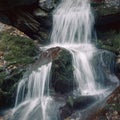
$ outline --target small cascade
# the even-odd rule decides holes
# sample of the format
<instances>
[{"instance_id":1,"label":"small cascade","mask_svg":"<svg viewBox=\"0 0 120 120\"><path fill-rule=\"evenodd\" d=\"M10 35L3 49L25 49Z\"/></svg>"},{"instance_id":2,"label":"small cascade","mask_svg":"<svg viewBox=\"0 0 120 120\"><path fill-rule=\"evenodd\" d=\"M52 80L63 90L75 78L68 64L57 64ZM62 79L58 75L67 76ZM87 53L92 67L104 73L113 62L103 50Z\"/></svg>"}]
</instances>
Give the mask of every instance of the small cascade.
<instances>
[{"instance_id":1,"label":"small cascade","mask_svg":"<svg viewBox=\"0 0 120 120\"><path fill-rule=\"evenodd\" d=\"M47 64L49 65L44 65L39 68L35 71L32 71L31 75L25 74L23 79L20 82L18 87L16 101L14 111L14 113L19 110L19 109L24 108L23 111L26 110L27 110L25 115L22 111L20 114L20 118L19 119L25 120L29 120L30 115L32 111L36 111L34 110L39 108L36 107L40 106L41 110L41 113L40 111L39 116L42 112L42 115L40 116L42 120L47 120L46 116L46 110L49 105L50 101L52 101L52 99L49 95L49 86L50 72L52 63ZM22 104L19 104L20 103Z\"/></svg>"},{"instance_id":2,"label":"small cascade","mask_svg":"<svg viewBox=\"0 0 120 120\"><path fill-rule=\"evenodd\" d=\"M76 80L79 85L79 90L83 96L85 94L91 94L92 92L92 94L96 93L97 89L96 86L97 88L94 75L93 69L90 62L91 61L93 57L93 53L95 52L95 48L91 45L80 45L76 50L76 48L72 50L70 50L71 53L73 57L73 60L74 70L75 68L74 72L74 76Z\"/></svg>"}]
</instances>

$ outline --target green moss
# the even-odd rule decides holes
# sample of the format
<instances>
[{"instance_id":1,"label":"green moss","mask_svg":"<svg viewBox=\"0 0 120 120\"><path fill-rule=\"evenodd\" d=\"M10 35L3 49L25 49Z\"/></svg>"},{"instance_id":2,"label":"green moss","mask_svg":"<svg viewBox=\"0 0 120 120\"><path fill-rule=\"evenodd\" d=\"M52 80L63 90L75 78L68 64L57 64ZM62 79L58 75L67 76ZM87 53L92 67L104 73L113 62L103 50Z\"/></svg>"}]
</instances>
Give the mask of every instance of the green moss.
<instances>
[{"instance_id":1,"label":"green moss","mask_svg":"<svg viewBox=\"0 0 120 120\"><path fill-rule=\"evenodd\" d=\"M3 51L4 53L4 57L6 61L15 63L16 64L27 64L33 62L33 58L37 53L36 51L37 49L33 41L30 39L26 37L22 37L17 35L11 35L10 32L6 31L8 32L4 32L0 33L0 51Z\"/></svg>"},{"instance_id":2,"label":"green moss","mask_svg":"<svg viewBox=\"0 0 120 120\"><path fill-rule=\"evenodd\" d=\"M72 65L72 57L70 53L70 52L65 49L62 49L59 54L53 61L51 71L51 84L52 88L56 91L55 92L61 93L61 94L69 92L73 90L76 86L76 82L74 80L74 73L73 75L74 69Z\"/></svg>"},{"instance_id":3,"label":"green moss","mask_svg":"<svg viewBox=\"0 0 120 120\"><path fill-rule=\"evenodd\" d=\"M117 33L113 31L110 32L105 34L101 34L103 37L103 41L102 39L98 40L98 47L104 49L111 51L116 53L119 52L120 48L120 33Z\"/></svg>"}]
</instances>

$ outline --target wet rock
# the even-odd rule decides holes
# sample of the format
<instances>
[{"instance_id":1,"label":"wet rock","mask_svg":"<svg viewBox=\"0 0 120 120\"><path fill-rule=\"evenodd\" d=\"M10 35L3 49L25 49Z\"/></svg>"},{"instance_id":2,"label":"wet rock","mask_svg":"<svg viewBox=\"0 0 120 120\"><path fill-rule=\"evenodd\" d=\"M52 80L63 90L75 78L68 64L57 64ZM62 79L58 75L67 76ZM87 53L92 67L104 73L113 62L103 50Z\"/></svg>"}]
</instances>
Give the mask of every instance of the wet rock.
<instances>
[{"instance_id":1,"label":"wet rock","mask_svg":"<svg viewBox=\"0 0 120 120\"><path fill-rule=\"evenodd\" d=\"M39 0L39 5L43 10L48 11L54 8L54 4L55 5L53 0L47 0L43 1Z\"/></svg>"},{"instance_id":2,"label":"wet rock","mask_svg":"<svg viewBox=\"0 0 120 120\"><path fill-rule=\"evenodd\" d=\"M51 48L50 48L43 50L40 51L40 56L39 56L34 64L32 64L31 68L32 70L36 70L37 68L43 66L41 65L47 64L52 61L51 76L50 85L50 89L55 95L55 92L58 93L62 94L65 93L72 91L76 86L76 84L74 80L73 69L74 71L72 64L72 57L70 53L66 49L58 47L53 47ZM64 90L63 88L64 85Z\"/></svg>"},{"instance_id":3,"label":"wet rock","mask_svg":"<svg viewBox=\"0 0 120 120\"><path fill-rule=\"evenodd\" d=\"M9 24L16 27L17 28L22 31L30 37L35 40L37 39L42 44L47 44L51 41L49 40L52 27L52 14L53 8L55 8L58 2L59 1L49 0L35 0L27 1L29 0L25 0L23 1L15 2L11 8L6 4L4 10L0 11L0 21L6 24ZM8 12L7 8L8 6L9 10ZM11 4L12 4L12 2L8 3ZM15 0L11 0L13 1ZM1 1L0 3L2 3Z\"/></svg>"},{"instance_id":4,"label":"wet rock","mask_svg":"<svg viewBox=\"0 0 120 120\"><path fill-rule=\"evenodd\" d=\"M4 24L0 32L0 91L1 89L0 96L0 107L6 107L13 106L15 101L16 92L18 83L21 78L22 78L23 74L25 71L27 67L27 65L31 64L34 60L34 58L37 54L37 51L38 49L32 40L23 33L13 27L5 25Z\"/></svg>"},{"instance_id":5,"label":"wet rock","mask_svg":"<svg viewBox=\"0 0 120 120\"><path fill-rule=\"evenodd\" d=\"M120 57L118 57L116 63L117 68L116 68L118 73L120 73Z\"/></svg>"},{"instance_id":6,"label":"wet rock","mask_svg":"<svg viewBox=\"0 0 120 120\"><path fill-rule=\"evenodd\" d=\"M95 16L95 27L97 30L98 31L102 31L106 32L115 29L113 30L118 30L116 31L120 30L120 22L119 24L120 18L120 4L119 0L113 0L115 1L111 0L92 0L92 2L91 2Z\"/></svg>"},{"instance_id":7,"label":"wet rock","mask_svg":"<svg viewBox=\"0 0 120 120\"><path fill-rule=\"evenodd\" d=\"M38 1L36 0L10 0L12 1L6 0L0 0L0 10L4 10L12 8L18 6L25 5L29 5L34 3Z\"/></svg>"},{"instance_id":8,"label":"wet rock","mask_svg":"<svg viewBox=\"0 0 120 120\"><path fill-rule=\"evenodd\" d=\"M1 89L0 90L0 109L2 105L5 104L6 97L8 94L9 93L5 92Z\"/></svg>"},{"instance_id":9,"label":"wet rock","mask_svg":"<svg viewBox=\"0 0 120 120\"><path fill-rule=\"evenodd\" d=\"M37 58L36 62L32 65L32 69L35 69L45 64L47 64L55 59L59 56L59 53L63 50L59 47L52 47L54 48L50 48L40 52L40 56Z\"/></svg>"},{"instance_id":10,"label":"wet rock","mask_svg":"<svg viewBox=\"0 0 120 120\"><path fill-rule=\"evenodd\" d=\"M75 98L71 98L73 97L69 96L67 101L66 105L60 108L61 118L64 119L69 117L78 110L82 110L85 109L91 105L95 102L98 96L82 96Z\"/></svg>"},{"instance_id":11,"label":"wet rock","mask_svg":"<svg viewBox=\"0 0 120 120\"><path fill-rule=\"evenodd\" d=\"M96 31L106 32L112 30L114 30L119 31L120 29L120 22L119 24L120 18L120 13L114 13L116 14L112 14L100 16L98 15L97 19L96 17L96 21L95 28L98 30Z\"/></svg>"},{"instance_id":12,"label":"wet rock","mask_svg":"<svg viewBox=\"0 0 120 120\"><path fill-rule=\"evenodd\" d=\"M120 46L119 48L120 44L120 32L117 32L113 30L114 31L112 31L105 33L100 32L98 35L100 36L98 36L99 38L97 44L98 48L110 51L114 53L115 55L113 60L115 64L116 65L113 65L117 67L114 67L114 70L118 77L119 79L120 77L120 70L119 66L120 68L119 64L120 52Z\"/></svg>"},{"instance_id":13,"label":"wet rock","mask_svg":"<svg viewBox=\"0 0 120 120\"><path fill-rule=\"evenodd\" d=\"M93 115L89 116L89 118L87 119L92 120L102 120L106 119L113 120L119 120L120 116L120 87L118 87L109 97L106 103L100 110L96 111Z\"/></svg>"},{"instance_id":14,"label":"wet rock","mask_svg":"<svg viewBox=\"0 0 120 120\"><path fill-rule=\"evenodd\" d=\"M62 49L59 53L59 55L54 59L53 60L53 61L51 69L51 86L55 91L55 92L64 94L65 93L69 92L73 90L75 88L76 84L74 80L73 69L74 71L72 64L72 57L70 53L66 49Z\"/></svg>"}]
</instances>

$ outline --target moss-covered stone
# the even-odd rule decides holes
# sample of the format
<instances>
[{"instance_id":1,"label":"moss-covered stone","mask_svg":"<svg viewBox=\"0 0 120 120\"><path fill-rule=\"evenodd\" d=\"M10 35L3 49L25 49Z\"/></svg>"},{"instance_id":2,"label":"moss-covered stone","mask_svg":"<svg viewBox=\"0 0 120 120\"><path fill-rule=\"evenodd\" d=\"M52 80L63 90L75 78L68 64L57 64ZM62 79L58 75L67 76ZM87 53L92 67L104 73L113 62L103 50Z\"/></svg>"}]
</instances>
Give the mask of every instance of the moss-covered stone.
<instances>
[{"instance_id":1,"label":"moss-covered stone","mask_svg":"<svg viewBox=\"0 0 120 120\"><path fill-rule=\"evenodd\" d=\"M98 12L97 13L97 15L103 15L101 16L112 14L118 13L120 10L120 5L119 0L114 1L114 3L109 1L110 2L104 1L106 0L102 0L100 1L98 0L99 1L98 3L97 0L96 0L92 0L91 4L92 6L93 8L94 6L94 11ZM112 1L114 0L111 0Z\"/></svg>"},{"instance_id":2,"label":"moss-covered stone","mask_svg":"<svg viewBox=\"0 0 120 120\"><path fill-rule=\"evenodd\" d=\"M110 31L112 32L104 33L99 33L100 39L99 37L98 43L98 47L104 49L111 51L117 54L119 53L120 49L120 33L114 32L116 31Z\"/></svg>"},{"instance_id":3,"label":"moss-covered stone","mask_svg":"<svg viewBox=\"0 0 120 120\"><path fill-rule=\"evenodd\" d=\"M27 66L35 61L34 58L37 54L38 49L33 41L22 33L16 29L12 27L7 26L7 27L3 29L0 33L0 53L1 51L0 58L0 95L0 107L8 107L14 105L15 101L16 92L17 90L17 86L19 81L22 77L24 72L25 72Z\"/></svg>"},{"instance_id":4,"label":"moss-covered stone","mask_svg":"<svg viewBox=\"0 0 120 120\"><path fill-rule=\"evenodd\" d=\"M0 33L0 51L3 51L4 53L4 59L7 61L11 63L20 64L27 64L33 62L33 58L36 54L37 53L36 50L37 50L35 44L34 46L34 42L30 39L26 37L24 37L17 35L13 35L12 36L11 31L8 31Z\"/></svg>"},{"instance_id":5,"label":"moss-covered stone","mask_svg":"<svg viewBox=\"0 0 120 120\"><path fill-rule=\"evenodd\" d=\"M69 92L73 90L75 86L75 82L73 72L74 70L72 64L72 57L69 51L68 51L64 49L62 49L58 56L59 57L57 57L54 59L53 60L52 68L51 69L52 73L51 80L51 84L52 88L56 91L55 92L59 93L63 93L61 94Z\"/></svg>"}]
</instances>

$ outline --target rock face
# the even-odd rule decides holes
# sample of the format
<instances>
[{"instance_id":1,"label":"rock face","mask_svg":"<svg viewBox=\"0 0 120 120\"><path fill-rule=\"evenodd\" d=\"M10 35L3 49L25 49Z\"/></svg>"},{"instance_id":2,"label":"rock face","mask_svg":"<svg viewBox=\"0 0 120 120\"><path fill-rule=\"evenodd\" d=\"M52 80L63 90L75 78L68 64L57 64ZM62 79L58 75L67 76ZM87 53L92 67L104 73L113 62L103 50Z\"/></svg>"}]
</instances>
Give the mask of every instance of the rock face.
<instances>
[{"instance_id":1,"label":"rock face","mask_svg":"<svg viewBox=\"0 0 120 120\"><path fill-rule=\"evenodd\" d=\"M55 92L64 94L65 93L72 91L75 87L76 86L75 83L73 72L74 69L72 65L72 57L70 53L68 53L70 52L64 49L61 49L61 51L58 56L57 58L53 59L53 61L51 71L51 86L55 91Z\"/></svg>"},{"instance_id":2,"label":"rock face","mask_svg":"<svg viewBox=\"0 0 120 120\"><path fill-rule=\"evenodd\" d=\"M118 87L110 96L108 99L106 104L101 110L97 111L96 112L96 113L92 115L92 116L87 119L92 120L108 120L106 119L113 120L119 120L120 116L120 87Z\"/></svg>"},{"instance_id":3,"label":"rock face","mask_svg":"<svg viewBox=\"0 0 120 120\"><path fill-rule=\"evenodd\" d=\"M0 10L4 10L12 8L18 6L25 5L29 5L36 2L38 0L9 0L11 1L7 0L0 0Z\"/></svg>"},{"instance_id":4,"label":"rock face","mask_svg":"<svg viewBox=\"0 0 120 120\"><path fill-rule=\"evenodd\" d=\"M93 103L96 101L97 97L98 96L82 96L75 98L74 98L70 96L69 95L67 102L64 106L60 108L61 118L63 120L64 118L64 120L68 118L70 116L76 111L79 110L83 110L88 107Z\"/></svg>"},{"instance_id":5,"label":"rock face","mask_svg":"<svg viewBox=\"0 0 120 120\"><path fill-rule=\"evenodd\" d=\"M57 0L37 0L20 0L22 1L17 0L15 3L15 0L10 1L6 0L3 2L2 1L4 0L0 1L0 6L2 6L2 4L4 4L3 7L1 7L0 12L0 21L4 23L9 24L13 26L14 26L22 31L26 34L33 39L38 40L42 44L46 44L50 42L50 35L52 27L52 17L51 13L53 9L54 9L58 2ZM17 2L18 1L20 2ZM10 6L12 7L9 7Z\"/></svg>"},{"instance_id":6,"label":"rock face","mask_svg":"<svg viewBox=\"0 0 120 120\"><path fill-rule=\"evenodd\" d=\"M23 33L16 29L12 27L1 24L2 27L0 33L0 108L3 107L8 107L13 105L15 101L16 92L17 88L17 85L19 81L22 77L26 69L26 65L27 65L33 62L34 60L34 58L37 54L38 49L37 48L33 41L29 38Z\"/></svg>"},{"instance_id":7,"label":"rock face","mask_svg":"<svg viewBox=\"0 0 120 120\"><path fill-rule=\"evenodd\" d=\"M95 14L96 24L95 22L95 27L97 30L98 31L109 31L114 29L115 30L119 30L120 28L120 4L119 0L113 0L115 1L111 0L92 0L93 11Z\"/></svg>"},{"instance_id":8,"label":"rock face","mask_svg":"<svg viewBox=\"0 0 120 120\"><path fill-rule=\"evenodd\" d=\"M4 23L12 25L16 27L22 31L33 39L37 39L42 44L48 44L50 41L50 36L52 28L52 12L56 7L60 0L20 0L22 1L14 0L10 1L6 0L1 0L0 3L0 21ZM97 30L98 31L107 31L112 29L119 30L120 26L120 5L119 0L115 0L113 3L112 0L90 0L92 1L91 3L93 7L93 13L94 11L96 18L95 16L96 22L95 27Z\"/></svg>"}]
</instances>

